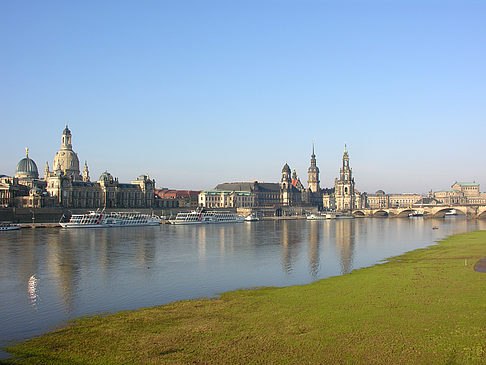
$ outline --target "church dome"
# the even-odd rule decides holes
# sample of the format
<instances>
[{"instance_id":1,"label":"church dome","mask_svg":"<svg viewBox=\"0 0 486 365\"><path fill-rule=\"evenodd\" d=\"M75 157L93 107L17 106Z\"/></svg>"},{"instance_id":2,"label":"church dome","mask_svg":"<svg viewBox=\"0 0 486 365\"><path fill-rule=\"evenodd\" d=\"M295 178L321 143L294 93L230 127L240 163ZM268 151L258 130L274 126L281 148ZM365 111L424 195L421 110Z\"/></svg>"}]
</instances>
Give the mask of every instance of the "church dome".
<instances>
[{"instance_id":1,"label":"church dome","mask_svg":"<svg viewBox=\"0 0 486 365\"><path fill-rule=\"evenodd\" d=\"M70 150L60 150L55 154L53 169L59 169L63 171L71 172L74 174L79 175L79 160L77 155L74 151Z\"/></svg>"},{"instance_id":2,"label":"church dome","mask_svg":"<svg viewBox=\"0 0 486 365\"><path fill-rule=\"evenodd\" d=\"M287 173L290 175L291 172L290 169L289 165L286 162L282 170L282 173L286 172Z\"/></svg>"},{"instance_id":3,"label":"church dome","mask_svg":"<svg viewBox=\"0 0 486 365\"><path fill-rule=\"evenodd\" d=\"M39 177L38 170L36 164L33 160L28 157L28 150L26 150L26 157L20 160L16 168L15 177L21 179L38 179Z\"/></svg>"},{"instance_id":4,"label":"church dome","mask_svg":"<svg viewBox=\"0 0 486 365\"><path fill-rule=\"evenodd\" d=\"M113 182L113 176L108 172L106 171L101 174L99 180L97 181Z\"/></svg>"},{"instance_id":5,"label":"church dome","mask_svg":"<svg viewBox=\"0 0 486 365\"><path fill-rule=\"evenodd\" d=\"M53 171L58 171L59 170L63 172L67 175L72 176L74 180L81 180L79 165L79 160L77 154L73 151L72 146L71 140L72 136L70 131L67 125L66 126L61 137L61 148L56 154L54 158L53 165Z\"/></svg>"},{"instance_id":6,"label":"church dome","mask_svg":"<svg viewBox=\"0 0 486 365\"><path fill-rule=\"evenodd\" d=\"M383 190L379 190L374 194L379 195L385 195L385 192Z\"/></svg>"}]
</instances>

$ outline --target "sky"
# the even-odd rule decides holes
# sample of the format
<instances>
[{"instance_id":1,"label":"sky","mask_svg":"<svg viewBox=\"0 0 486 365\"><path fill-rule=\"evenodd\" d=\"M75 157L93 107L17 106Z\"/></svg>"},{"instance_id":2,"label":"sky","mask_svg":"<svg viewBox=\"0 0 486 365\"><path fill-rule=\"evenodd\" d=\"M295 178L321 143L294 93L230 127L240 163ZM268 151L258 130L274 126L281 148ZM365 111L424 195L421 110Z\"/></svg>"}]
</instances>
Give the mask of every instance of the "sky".
<instances>
[{"instance_id":1,"label":"sky","mask_svg":"<svg viewBox=\"0 0 486 365\"><path fill-rule=\"evenodd\" d=\"M62 131L68 121L81 166L87 161L93 181L106 169L121 182L128 182L145 173L156 180L157 187L181 189L212 189L220 182L251 181L279 182L284 163L295 169L306 187L313 140L322 187L332 187L339 172L344 147L346 143L358 191L372 193L381 188L388 193L408 192L423 193L450 188L455 181L474 181L486 187L486 138L486 2L469 0L295 1L280 0L198 1L24 1L0 1L0 123L2 138L0 145L0 174L12 176L19 160L24 157L26 146L42 177L46 161L51 168L55 153L59 150Z\"/></svg>"}]
</instances>

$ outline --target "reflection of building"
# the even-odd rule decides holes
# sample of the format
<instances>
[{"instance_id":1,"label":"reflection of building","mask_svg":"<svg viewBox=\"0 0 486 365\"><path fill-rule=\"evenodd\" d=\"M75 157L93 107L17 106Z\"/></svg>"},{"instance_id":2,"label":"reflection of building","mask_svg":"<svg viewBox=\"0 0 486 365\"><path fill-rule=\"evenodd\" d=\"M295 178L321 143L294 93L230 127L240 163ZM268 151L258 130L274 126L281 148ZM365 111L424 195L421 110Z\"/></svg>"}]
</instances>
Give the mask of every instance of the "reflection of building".
<instances>
[{"instance_id":1,"label":"reflection of building","mask_svg":"<svg viewBox=\"0 0 486 365\"><path fill-rule=\"evenodd\" d=\"M348 273L352 270L353 266L354 252L355 246L356 226L356 222L353 220L336 220L335 223L336 246L339 251L341 268L341 273L344 274Z\"/></svg>"}]
</instances>

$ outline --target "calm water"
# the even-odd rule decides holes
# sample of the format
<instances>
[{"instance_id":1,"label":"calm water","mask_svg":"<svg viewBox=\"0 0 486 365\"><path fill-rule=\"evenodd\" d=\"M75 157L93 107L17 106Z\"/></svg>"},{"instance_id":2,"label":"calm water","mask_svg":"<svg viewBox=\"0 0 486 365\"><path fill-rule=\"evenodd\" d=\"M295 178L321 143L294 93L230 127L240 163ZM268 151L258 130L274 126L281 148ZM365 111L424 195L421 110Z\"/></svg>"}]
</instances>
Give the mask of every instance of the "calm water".
<instances>
[{"instance_id":1,"label":"calm water","mask_svg":"<svg viewBox=\"0 0 486 365\"><path fill-rule=\"evenodd\" d=\"M183 299L212 296L229 290L259 286L284 286L307 283L322 278L343 274L360 267L372 265L391 256L428 245L451 234L486 228L486 221L468 221L458 218L436 220L412 219L374 219L318 221L270 221L223 225L135 227L72 230L56 229L26 229L0 233L0 347L11 341L31 337L63 324L70 319L84 315L153 306ZM432 230L432 226L438 226L439 230Z\"/></svg>"}]
</instances>

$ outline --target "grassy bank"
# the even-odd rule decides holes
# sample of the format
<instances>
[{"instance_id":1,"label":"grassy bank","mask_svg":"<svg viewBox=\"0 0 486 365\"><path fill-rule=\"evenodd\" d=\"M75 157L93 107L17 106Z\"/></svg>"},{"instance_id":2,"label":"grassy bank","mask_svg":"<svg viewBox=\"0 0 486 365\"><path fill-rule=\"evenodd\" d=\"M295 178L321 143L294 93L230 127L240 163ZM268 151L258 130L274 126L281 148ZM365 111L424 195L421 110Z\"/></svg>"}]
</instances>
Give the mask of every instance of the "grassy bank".
<instances>
[{"instance_id":1,"label":"grassy bank","mask_svg":"<svg viewBox=\"0 0 486 365\"><path fill-rule=\"evenodd\" d=\"M364 363L368 364L415 363L431 364L460 363L486 363L486 274L473 271L473 264L486 255L486 230L451 237L430 248L415 251L394 258L387 263L355 271L347 275L322 280L308 285L283 288L268 288L227 293L216 299L184 301L163 306L78 320L69 327L6 349L23 363L95 364L124 363L216 363L234 364L265 363L291 364L302 363Z\"/></svg>"}]
</instances>

